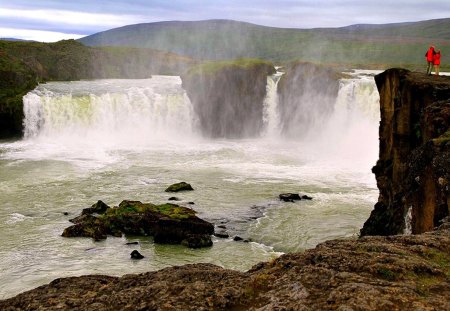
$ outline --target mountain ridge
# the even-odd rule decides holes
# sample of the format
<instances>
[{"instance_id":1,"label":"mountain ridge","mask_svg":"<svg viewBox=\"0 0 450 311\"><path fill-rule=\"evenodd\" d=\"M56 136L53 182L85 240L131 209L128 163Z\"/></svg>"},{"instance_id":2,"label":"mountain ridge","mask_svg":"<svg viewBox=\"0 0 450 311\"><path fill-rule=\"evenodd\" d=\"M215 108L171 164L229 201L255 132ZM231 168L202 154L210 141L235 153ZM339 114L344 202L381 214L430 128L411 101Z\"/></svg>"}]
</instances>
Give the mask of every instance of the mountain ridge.
<instances>
[{"instance_id":1,"label":"mountain ridge","mask_svg":"<svg viewBox=\"0 0 450 311\"><path fill-rule=\"evenodd\" d=\"M306 29L263 26L246 22L221 19L194 21L166 21L122 26L78 39L83 44L93 46L126 46L151 48L168 51L202 60L219 60L239 58L259 58L277 62L284 62L299 60L331 64L337 63L348 64L376 65L385 64L390 66L397 65L409 66L423 64L423 54L416 51L426 50L431 43L446 50L450 45L450 18L411 22L380 24L358 24L335 28L316 28ZM450 63L450 58L443 52L442 64Z\"/></svg>"}]
</instances>

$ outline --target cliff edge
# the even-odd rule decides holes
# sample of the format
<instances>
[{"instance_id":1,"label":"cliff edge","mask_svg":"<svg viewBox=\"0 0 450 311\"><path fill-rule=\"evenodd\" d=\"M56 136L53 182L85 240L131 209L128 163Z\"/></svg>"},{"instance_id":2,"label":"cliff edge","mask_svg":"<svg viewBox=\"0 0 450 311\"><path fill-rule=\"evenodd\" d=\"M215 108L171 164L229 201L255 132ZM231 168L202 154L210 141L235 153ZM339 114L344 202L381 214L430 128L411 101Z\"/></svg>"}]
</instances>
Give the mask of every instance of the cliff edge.
<instances>
[{"instance_id":1,"label":"cliff edge","mask_svg":"<svg viewBox=\"0 0 450 311\"><path fill-rule=\"evenodd\" d=\"M440 76L431 76L402 69L390 69L376 76L375 80L380 96L381 119L379 133L380 146L379 159L373 169L379 190L379 198L375 208L361 230L361 235L393 235L405 232L417 234L431 230L438 225L440 220L449 215L450 197L449 187L450 171L450 77Z\"/></svg>"}]
</instances>

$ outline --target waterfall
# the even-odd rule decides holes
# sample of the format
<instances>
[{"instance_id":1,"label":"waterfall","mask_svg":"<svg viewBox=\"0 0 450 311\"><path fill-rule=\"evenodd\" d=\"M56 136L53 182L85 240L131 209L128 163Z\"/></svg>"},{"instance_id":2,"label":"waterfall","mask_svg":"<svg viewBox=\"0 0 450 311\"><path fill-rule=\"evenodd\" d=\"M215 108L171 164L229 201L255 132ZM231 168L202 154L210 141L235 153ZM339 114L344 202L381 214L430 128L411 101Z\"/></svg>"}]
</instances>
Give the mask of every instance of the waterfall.
<instances>
[{"instance_id":1,"label":"waterfall","mask_svg":"<svg viewBox=\"0 0 450 311\"><path fill-rule=\"evenodd\" d=\"M274 75L267 77L266 97L264 101L263 116L264 131L263 136L267 137L271 137L278 136L279 134L280 119L278 111L278 100L277 87L281 77L285 73L278 71L278 66L277 71Z\"/></svg>"},{"instance_id":2,"label":"waterfall","mask_svg":"<svg viewBox=\"0 0 450 311\"><path fill-rule=\"evenodd\" d=\"M40 85L33 91L24 96L24 133L26 139L43 139L81 141L89 141L100 144L125 144L129 143L146 144L155 140L175 139L184 138L194 135L195 120L190 102L181 86L181 81L180 77L160 76L155 76L150 79L140 80L106 80L63 82L54 82Z\"/></svg>"},{"instance_id":3,"label":"waterfall","mask_svg":"<svg viewBox=\"0 0 450 311\"><path fill-rule=\"evenodd\" d=\"M405 225L403 233L404 235L408 235L412 234L412 206L409 206L406 212L404 217L404 221Z\"/></svg>"}]
</instances>

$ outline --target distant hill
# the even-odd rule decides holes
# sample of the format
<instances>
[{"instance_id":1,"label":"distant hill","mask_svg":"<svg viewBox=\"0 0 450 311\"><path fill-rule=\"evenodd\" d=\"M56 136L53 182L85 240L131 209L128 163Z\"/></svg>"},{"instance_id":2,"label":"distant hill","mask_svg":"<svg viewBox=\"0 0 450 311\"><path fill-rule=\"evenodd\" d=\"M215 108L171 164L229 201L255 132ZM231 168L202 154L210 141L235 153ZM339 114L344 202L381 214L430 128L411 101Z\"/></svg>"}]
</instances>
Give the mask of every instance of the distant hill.
<instances>
[{"instance_id":1,"label":"distant hill","mask_svg":"<svg viewBox=\"0 0 450 311\"><path fill-rule=\"evenodd\" d=\"M16 41L31 42L37 42L32 40L27 40L15 38L0 38L0 40L7 41Z\"/></svg>"},{"instance_id":2,"label":"distant hill","mask_svg":"<svg viewBox=\"0 0 450 311\"><path fill-rule=\"evenodd\" d=\"M423 54L430 43L450 51L450 18L418 22L377 25L362 24L338 28L295 29L268 27L242 22L227 20L185 21L173 21L130 25L98 33L79 39L84 44L92 46L126 46L152 48L176 53L199 59L230 59L242 57L260 58L278 62L283 62L299 59L313 62L349 64L359 64L375 66L382 64L391 65L422 65L424 60ZM448 56L444 51L442 63L450 62Z\"/></svg>"}]
</instances>

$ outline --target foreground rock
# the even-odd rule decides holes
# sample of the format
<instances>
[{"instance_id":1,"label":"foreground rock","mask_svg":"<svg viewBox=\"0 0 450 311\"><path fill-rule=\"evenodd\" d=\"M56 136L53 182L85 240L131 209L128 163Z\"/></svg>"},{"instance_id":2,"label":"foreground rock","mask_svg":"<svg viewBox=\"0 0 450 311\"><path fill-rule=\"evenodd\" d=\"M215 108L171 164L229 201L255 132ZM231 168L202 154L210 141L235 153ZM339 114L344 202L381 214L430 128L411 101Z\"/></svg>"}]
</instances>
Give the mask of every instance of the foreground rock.
<instances>
[{"instance_id":1,"label":"foreground rock","mask_svg":"<svg viewBox=\"0 0 450 311\"><path fill-rule=\"evenodd\" d=\"M212 245L211 236L214 232L214 226L210 223L195 216L196 212L192 209L168 203L160 205L125 200L120 203L118 207L110 208L100 200L90 208L83 210L82 215L71 220L76 224L65 229L62 236L67 237L90 237L96 240L106 239L107 235L120 236L123 234L153 236L156 243L182 244L194 248L204 247Z\"/></svg>"},{"instance_id":2,"label":"foreground rock","mask_svg":"<svg viewBox=\"0 0 450 311\"><path fill-rule=\"evenodd\" d=\"M440 220L449 215L450 197L449 185L450 179L450 77L431 76L402 69L390 69L376 76L375 79L380 95L381 120L380 125L380 155L374 170L380 192L378 202L361 231L361 235L389 235L402 233L406 229L416 233L426 232L437 226ZM411 214L410 221L405 222L407 213Z\"/></svg>"},{"instance_id":3,"label":"foreground rock","mask_svg":"<svg viewBox=\"0 0 450 311\"><path fill-rule=\"evenodd\" d=\"M450 310L450 233L448 229L418 235L381 237L365 237L358 240L335 240L326 242L302 253L284 255L274 261L259 264L247 272L227 270L211 264L197 264L166 268L160 271L116 277L96 275L57 279L49 284L0 302L0 310L59 310L63 309L84 310L364 310Z\"/></svg>"}]
</instances>

